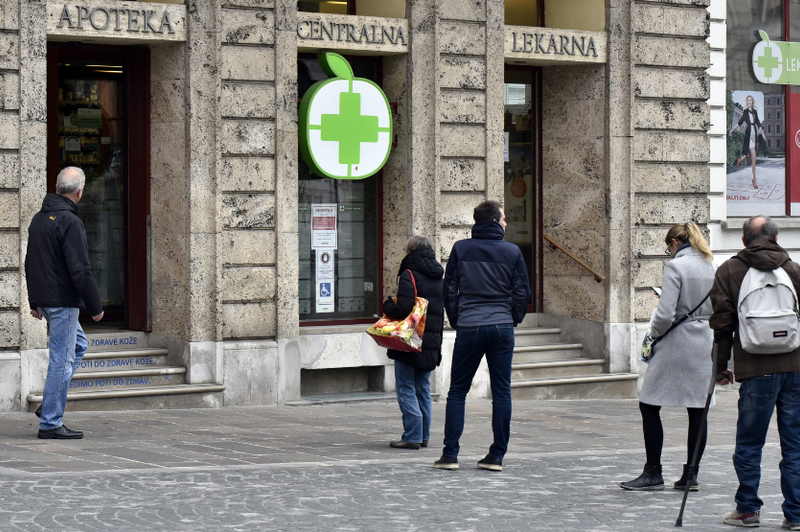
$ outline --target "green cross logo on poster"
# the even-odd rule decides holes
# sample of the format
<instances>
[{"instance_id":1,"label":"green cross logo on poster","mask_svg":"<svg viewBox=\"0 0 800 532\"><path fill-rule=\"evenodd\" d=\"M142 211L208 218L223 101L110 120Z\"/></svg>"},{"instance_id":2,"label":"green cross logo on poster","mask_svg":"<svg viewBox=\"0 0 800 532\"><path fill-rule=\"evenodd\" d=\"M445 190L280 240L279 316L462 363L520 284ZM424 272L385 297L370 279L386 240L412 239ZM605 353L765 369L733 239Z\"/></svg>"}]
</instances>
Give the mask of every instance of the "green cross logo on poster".
<instances>
[{"instance_id":1,"label":"green cross logo on poster","mask_svg":"<svg viewBox=\"0 0 800 532\"><path fill-rule=\"evenodd\" d=\"M323 70L332 78L317 82L309 88L303 97L299 113L299 142L303 159L313 172L320 176L338 179L362 179L373 175L383 167L390 153L392 134L392 123L389 103L383 91L372 81L361 78L355 78L350 64L340 55L333 53L319 53L318 58Z\"/></svg>"},{"instance_id":2,"label":"green cross logo on poster","mask_svg":"<svg viewBox=\"0 0 800 532\"><path fill-rule=\"evenodd\" d=\"M766 84L791 85L800 85L800 43L796 42L770 41L768 34L764 30L759 30L762 40L754 45L752 57L752 66L755 79L760 82Z\"/></svg>"}]
</instances>

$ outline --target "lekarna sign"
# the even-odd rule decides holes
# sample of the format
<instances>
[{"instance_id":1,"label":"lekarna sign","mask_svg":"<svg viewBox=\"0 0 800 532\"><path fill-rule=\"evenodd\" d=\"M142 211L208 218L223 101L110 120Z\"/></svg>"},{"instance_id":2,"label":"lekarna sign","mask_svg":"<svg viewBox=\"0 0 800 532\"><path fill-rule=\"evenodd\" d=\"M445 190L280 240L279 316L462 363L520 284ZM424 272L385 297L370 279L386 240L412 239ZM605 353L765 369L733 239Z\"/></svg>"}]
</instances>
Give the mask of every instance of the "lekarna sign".
<instances>
[{"instance_id":1,"label":"lekarna sign","mask_svg":"<svg viewBox=\"0 0 800 532\"><path fill-rule=\"evenodd\" d=\"M800 85L800 43L796 42L770 41L768 34L760 29L759 34L762 40L753 47L752 62L753 74L758 81L765 84Z\"/></svg>"}]
</instances>

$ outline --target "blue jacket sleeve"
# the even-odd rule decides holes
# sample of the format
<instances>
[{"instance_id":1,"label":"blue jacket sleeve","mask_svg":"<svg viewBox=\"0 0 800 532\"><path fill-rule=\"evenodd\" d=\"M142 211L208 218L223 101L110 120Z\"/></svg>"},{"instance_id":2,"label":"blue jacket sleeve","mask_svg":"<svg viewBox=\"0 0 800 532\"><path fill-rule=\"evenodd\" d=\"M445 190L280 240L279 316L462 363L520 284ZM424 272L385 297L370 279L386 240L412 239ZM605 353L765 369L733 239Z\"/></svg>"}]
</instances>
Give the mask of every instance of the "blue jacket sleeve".
<instances>
[{"instance_id":1,"label":"blue jacket sleeve","mask_svg":"<svg viewBox=\"0 0 800 532\"><path fill-rule=\"evenodd\" d=\"M454 246L448 259L446 267L445 277L443 283L443 304L451 327L455 328L457 326L458 314L458 298L459 288L458 265L458 260L455 246Z\"/></svg>"},{"instance_id":2,"label":"blue jacket sleeve","mask_svg":"<svg viewBox=\"0 0 800 532\"><path fill-rule=\"evenodd\" d=\"M523 320L527 312L528 305L531 297L531 289L529 283L527 271L522 254L519 252L514 268L512 290L512 317L515 326Z\"/></svg>"},{"instance_id":3,"label":"blue jacket sleeve","mask_svg":"<svg viewBox=\"0 0 800 532\"><path fill-rule=\"evenodd\" d=\"M398 284L398 291L396 301L389 297L384 303L383 311L385 315L394 320L399 320L404 319L409 316L414 308L416 291L412 282L410 271L406 270L401 273Z\"/></svg>"}]
</instances>

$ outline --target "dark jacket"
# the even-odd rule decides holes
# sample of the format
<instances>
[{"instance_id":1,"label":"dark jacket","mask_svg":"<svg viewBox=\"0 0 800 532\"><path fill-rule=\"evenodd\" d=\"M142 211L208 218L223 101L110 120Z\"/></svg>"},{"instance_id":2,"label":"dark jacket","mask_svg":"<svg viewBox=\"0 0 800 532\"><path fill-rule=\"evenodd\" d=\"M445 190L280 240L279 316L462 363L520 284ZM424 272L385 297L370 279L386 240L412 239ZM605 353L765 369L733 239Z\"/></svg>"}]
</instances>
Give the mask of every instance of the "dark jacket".
<instances>
[{"instance_id":1,"label":"dark jacket","mask_svg":"<svg viewBox=\"0 0 800 532\"><path fill-rule=\"evenodd\" d=\"M531 295L526 267L521 251L517 245L504 241L504 230L496 221L481 221L473 225L471 239L455 242L447 263L444 284L444 304L450 324L453 328L512 323L516 326L524 318Z\"/></svg>"},{"instance_id":2,"label":"dark jacket","mask_svg":"<svg viewBox=\"0 0 800 532\"><path fill-rule=\"evenodd\" d=\"M408 316L414 308L414 288L409 269L413 274L418 296L428 300L425 328L423 336L422 353L403 352L390 349L386 353L390 359L398 360L422 371L430 371L440 364L442 358L441 351L444 314L442 296L442 276L445 270L436 260L435 253L431 248L414 249L402 260L399 272L399 283L396 303L390 297L384 304L384 314L393 319L402 319Z\"/></svg>"},{"instance_id":3,"label":"dark jacket","mask_svg":"<svg viewBox=\"0 0 800 532\"><path fill-rule=\"evenodd\" d=\"M757 127L756 132L756 147L758 147L760 136L759 129L763 127L758 117L757 110L753 109L751 110L745 109L737 125L741 126L743 122L747 124L741 150L741 155L749 155L749 145L752 127ZM750 113L752 113L752 123L751 120Z\"/></svg>"},{"instance_id":4,"label":"dark jacket","mask_svg":"<svg viewBox=\"0 0 800 532\"><path fill-rule=\"evenodd\" d=\"M102 313L102 306L98 291L90 267L84 224L76 215L78 211L76 204L66 197L50 193L44 199L41 211L34 216L28 229L28 244L25 265L29 303L32 309L39 307L83 307L93 316Z\"/></svg>"},{"instance_id":5,"label":"dark jacket","mask_svg":"<svg viewBox=\"0 0 800 532\"><path fill-rule=\"evenodd\" d=\"M800 266L790 260L788 253L774 241L765 236L757 238L747 247L738 253L739 259L733 258L722 264L717 271L710 297L714 309L708 324L714 331L715 342L719 343L719 359L717 374L726 369L733 349L735 377L738 382L746 378L777 373L800 371L800 349L784 354L752 354L744 350L738 337L738 303L741 284L750 266L767 272L782 267L792 280L796 292L800 295Z\"/></svg>"}]
</instances>

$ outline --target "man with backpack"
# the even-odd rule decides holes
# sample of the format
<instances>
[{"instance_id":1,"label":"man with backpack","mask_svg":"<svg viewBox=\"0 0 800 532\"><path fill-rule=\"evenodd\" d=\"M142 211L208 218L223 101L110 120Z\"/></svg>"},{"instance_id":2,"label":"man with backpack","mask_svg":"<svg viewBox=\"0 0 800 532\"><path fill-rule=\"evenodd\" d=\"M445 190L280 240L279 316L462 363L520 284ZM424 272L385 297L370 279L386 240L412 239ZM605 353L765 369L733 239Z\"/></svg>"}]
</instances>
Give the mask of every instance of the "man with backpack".
<instances>
[{"instance_id":1,"label":"man with backpack","mask_svg":"<svg viewBox=\"0 0 800 532\"><path fill-rule=\"evenodd\" d=\"M733 349L735 379L740 382L736 442L733 462L739 481L739 487L735 495L736 509L724 516L724 523L736 526L758 527L760 523L760 509L764 502L758 497L762 452L773 411L777 406L777 420L783 459L780 464L784 519L782 528L800 531L800 347L800 320L797 295L800 290L800 266L790 260L788 253L777 244L778 225L767 216L756 216L745 222L743 229L744 249L718 268L711 294L713 312L709 322L719 346L718 383L733 382L734 376L727 366Z\"/></svg>"}]
</instances>

